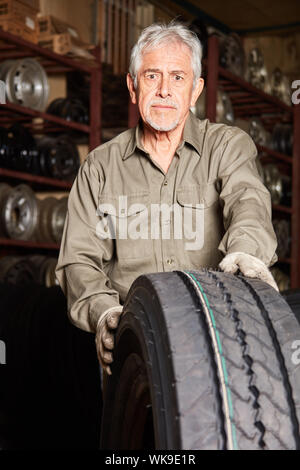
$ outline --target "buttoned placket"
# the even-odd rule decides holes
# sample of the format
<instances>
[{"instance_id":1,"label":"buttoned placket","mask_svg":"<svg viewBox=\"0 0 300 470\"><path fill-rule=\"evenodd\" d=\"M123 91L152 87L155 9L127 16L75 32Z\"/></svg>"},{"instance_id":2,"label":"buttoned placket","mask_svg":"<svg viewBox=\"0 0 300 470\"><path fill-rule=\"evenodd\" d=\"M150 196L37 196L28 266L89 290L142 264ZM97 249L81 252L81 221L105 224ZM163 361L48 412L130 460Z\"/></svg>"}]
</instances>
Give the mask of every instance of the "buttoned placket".
<instances>
[{"instance_id":1,"label":"buttoned placket","mask_svg":"<svg viewBox=\"0 0 300 470\"><path fill-rule=\"evenodd\" d=\"M163 177L160 189L160 204L166 204L170 209L169 214L167 219L163 219L161 212L160 215L160 238L156 241L160 243L161 256L163 271L169 272L176 269L177 263L174 246L172 242L174 234L173 222L174 218L173 210L172 210L174 202L174 190L179 161L178 154L175 154L167 172L162 175ZM163 236L167 231L168 238L164 238Z\"/></svg>"}]
</instances>

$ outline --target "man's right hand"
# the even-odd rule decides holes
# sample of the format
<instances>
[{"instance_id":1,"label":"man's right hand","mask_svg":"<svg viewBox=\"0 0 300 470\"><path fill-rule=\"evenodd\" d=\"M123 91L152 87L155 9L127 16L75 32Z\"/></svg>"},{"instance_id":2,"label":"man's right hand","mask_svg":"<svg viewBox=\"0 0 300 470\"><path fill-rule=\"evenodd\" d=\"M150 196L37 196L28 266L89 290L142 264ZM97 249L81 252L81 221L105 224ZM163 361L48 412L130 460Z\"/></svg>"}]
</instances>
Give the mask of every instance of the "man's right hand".
<instances>
[{"instance_id":1,"label":"man's right hand","mask_svg":"<svg viewBox=\"0 0 300 470\"><path fill-rule=\"evenodd\" d=\"M113 361L112 351L114 347L114 335L112 331L117 328L122 314L122 307L118 308L112 308L105 312L100 318L97 325L95 341L96 341L96 347L97 351L98 359L103 370L105 370L108 375L112 375L109 363L110 365Z\"/></svg>"}]
</instances>

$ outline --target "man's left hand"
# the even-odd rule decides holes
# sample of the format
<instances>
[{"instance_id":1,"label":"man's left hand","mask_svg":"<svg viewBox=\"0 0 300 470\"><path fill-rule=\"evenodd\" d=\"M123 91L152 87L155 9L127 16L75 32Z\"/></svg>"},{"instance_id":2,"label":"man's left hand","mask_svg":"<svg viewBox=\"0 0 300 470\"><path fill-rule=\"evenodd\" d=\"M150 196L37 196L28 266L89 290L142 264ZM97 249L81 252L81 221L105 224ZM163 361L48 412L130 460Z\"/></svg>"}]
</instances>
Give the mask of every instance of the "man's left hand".
<instances>
[{"instance_id":1,"label":"man's left hand","mask_svg":"<svg viewBox=\"0 0 300 470\"><path fill-rule=\"evenodd\" d=\"M239 269L244 276L252 278L258 278L272 286L275 290L280 291L270 271L264 262L258 258L252 255L240 252L235 252L226 255L223 260L218 264L221 270L228 273L235 273Z\"/></svg>"}]
</instances>

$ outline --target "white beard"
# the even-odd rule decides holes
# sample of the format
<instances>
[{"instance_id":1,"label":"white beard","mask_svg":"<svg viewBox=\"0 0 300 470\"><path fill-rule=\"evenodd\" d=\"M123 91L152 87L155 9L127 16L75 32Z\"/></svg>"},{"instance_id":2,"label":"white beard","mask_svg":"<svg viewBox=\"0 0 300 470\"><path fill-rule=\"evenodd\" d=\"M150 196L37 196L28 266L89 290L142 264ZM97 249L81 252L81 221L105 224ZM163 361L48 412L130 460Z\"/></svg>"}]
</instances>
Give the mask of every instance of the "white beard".
<instances>
[{"instance_id":1,"label":"white beard","mask_svg":"<svg viewBox=\"0 0 300 470\"><path fill-rule=\"evenodd\" d=\"M176 128L179 123L179 119L175 121L173 121L170 125L166 126L158 126L151 118L147 117L146 116L146 120L149 125L154 129L158 131L166 132L171 131Z\"/></svg>"}]
</instances>

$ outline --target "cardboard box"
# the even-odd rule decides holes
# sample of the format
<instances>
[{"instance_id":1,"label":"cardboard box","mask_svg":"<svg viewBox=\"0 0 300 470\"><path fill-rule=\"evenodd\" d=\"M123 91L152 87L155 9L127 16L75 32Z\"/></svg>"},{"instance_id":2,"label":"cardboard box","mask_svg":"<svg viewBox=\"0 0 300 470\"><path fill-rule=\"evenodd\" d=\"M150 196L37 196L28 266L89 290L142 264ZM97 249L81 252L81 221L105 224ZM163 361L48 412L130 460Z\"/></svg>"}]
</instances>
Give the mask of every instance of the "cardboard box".
<instances>
[{"instance_id":1,"label":"cardboard box","mask_svg":"<svg viewBox=\"0 0 300 470\"><path fill-rule=\"evenodd\" d=\"M36 10L37 10L37 13L40 9L40 1L38 0L18 0L22 3L23 3L28 6Z\"/></svg>"},{"instance_id":2,"label":"cardboard box","mask_svg":"<svg viewBox=\"0 0 300 470\"><path fill-rule=\"evenodd\" d=\"M17 0L0 0L0 26L3 30L19 36L27 40L37 43L38 39L37 20L36 18L37 14L37 10L25 4L21 1Z\"/></svg>"},{"instance_id":3,"label":"cardboard box","mask_svg":"<svg viewBox=\"0 0 300 470\"><path fill-rule=\"evenodd\" d=\"M38 27L39 41L54 34L59 34L66 33L70 34L70 36L78 41L81 41L80 36L77 30L71 25L60 20L56 18L51 15L38 15L37 19L38 23Z\"/></svg>"},{"instance_id":4,"label":"cardboard box","mask_svg":"<svg viewBox=\"0 0 300 470\"><path fill-rule=\"evenodd\" d=\"M60 34L55 34L48 36L43 37L43 38L38 40L40 47L45 47L50 49L55 53L64 55L70 52L72 47L71 37L70 37L69 33L64 33Z\"/></svg>"},{"instance_id":5,"label":"cardboard box","mask_svg":"<svg viewBox=\"0 0 300 470\"><path fill-rule=\"evenodd\" d=\"M86 51L92 46L82 41L77 30L70 25L50 15L38 15L37 19L38 27L38 42L40 46L50 48L55 52L59 54L71 54L74 56L85 58L89 60L94 60L94 57Z\"/></svg>"}]
</instances>

